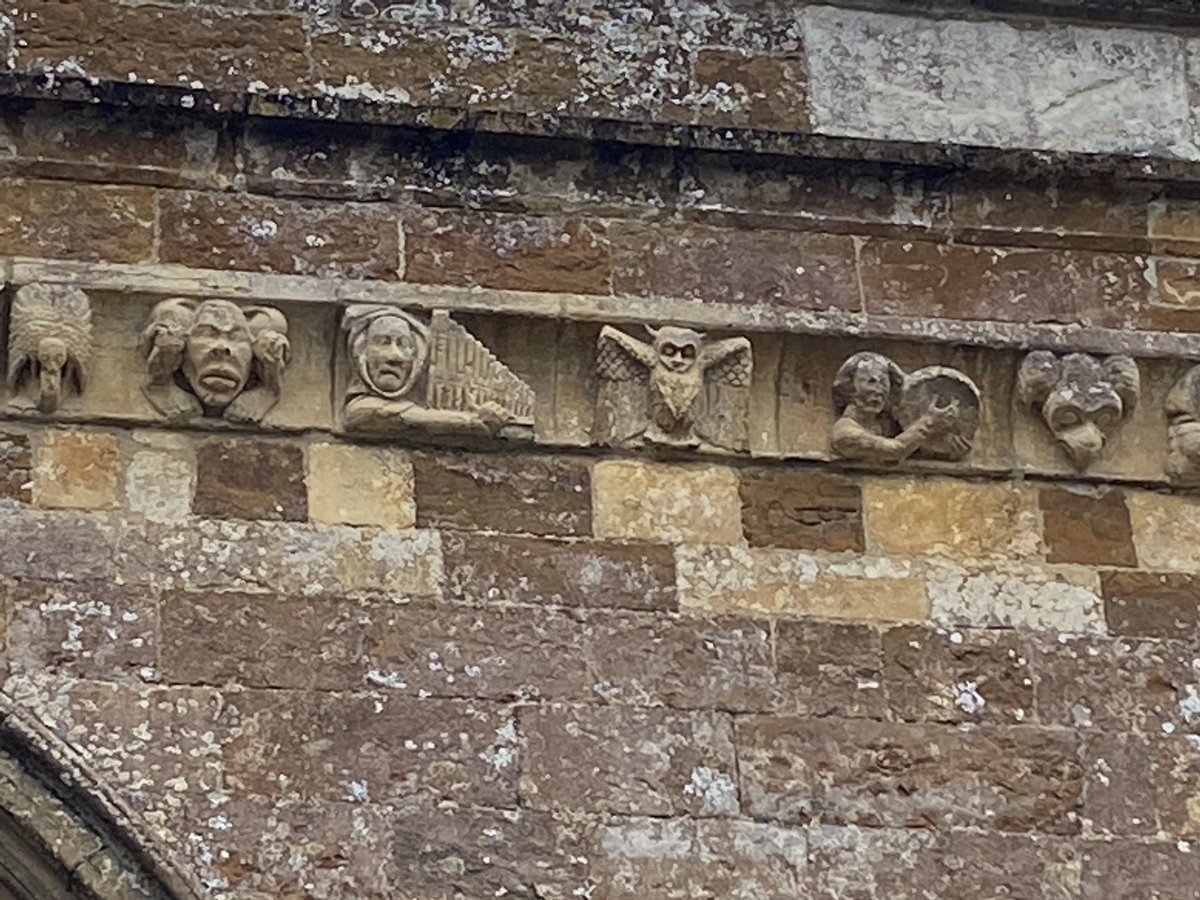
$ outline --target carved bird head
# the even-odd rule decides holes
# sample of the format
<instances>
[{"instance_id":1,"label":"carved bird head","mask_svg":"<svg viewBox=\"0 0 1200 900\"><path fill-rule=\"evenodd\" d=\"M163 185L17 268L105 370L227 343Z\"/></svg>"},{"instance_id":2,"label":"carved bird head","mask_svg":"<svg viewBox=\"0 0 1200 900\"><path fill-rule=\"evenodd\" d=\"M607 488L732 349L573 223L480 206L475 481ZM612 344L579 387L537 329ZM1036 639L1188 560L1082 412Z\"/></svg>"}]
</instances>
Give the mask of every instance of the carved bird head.
<instances>
[{"instance_id":1,"label":"carved bird head","mask_svg":"<svg viewBox=\"0 0 1200 900\"><path fill-rule=\"evenodd\" d=\"M35 367L39 380L38 407L41 412L47 413L55 411L58 407L62 396L62 382L70 356L66 343L61 339L54 337L45 337L40 340L34 353Z\"/></svg>"},{"instance_id":2,"label":"carved bird head","mask_svg":"<svg viewBox=\"0 0 1200 900\"><path fill-rule=\"evenodd\" d=\"M646 328L653 340L653 346L660 364L669 371L677 373L684 373L690 370L696 365L704 338L703 334L692 329L676 326L664 326L657 330Z\"/></svg>"}]
</instances>

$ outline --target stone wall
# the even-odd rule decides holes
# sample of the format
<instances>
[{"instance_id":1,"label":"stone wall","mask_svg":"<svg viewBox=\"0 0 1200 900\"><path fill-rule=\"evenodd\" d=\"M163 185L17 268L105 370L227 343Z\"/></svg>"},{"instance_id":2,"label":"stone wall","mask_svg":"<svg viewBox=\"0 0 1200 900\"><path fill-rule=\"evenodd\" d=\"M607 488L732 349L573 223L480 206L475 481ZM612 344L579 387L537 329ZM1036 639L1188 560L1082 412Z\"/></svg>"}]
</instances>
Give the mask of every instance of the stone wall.
<instances>
[{"instance_id":1,"label":"stone wall","mask_svg":"<svg viewBox=\"0 0 1200 900\"><path fill-rule=\"evenodd\" d=\"M71 789L104 798L139 863L179 897L433 900L683 898L1192 900L1200 870L1200 493L1200 202L1195 187L1196 14L1189 3L869 2L633 5L349 2L130 3L21 1L0 23L0 328L10 380L0 391L0 725L24 716L43 730L35 747L0 730L0 748L45 776L69 756ZM374 375L359 343L375 315L397 341L457 342L493 392L451 370L442 401ZM240 328L246 381L208 393L186 359L203 302L212 327ZM670 338L700 353L699 398L665 426L655 410L674 389L653 355ZM890 385L881 419L851 408L870 393L843 364L861 352ZM922 375L959 393L908 422ZM931 453L934 424L966 442ZM61 348L61 380L39 380Z\"/></svg>"}]
</instances>

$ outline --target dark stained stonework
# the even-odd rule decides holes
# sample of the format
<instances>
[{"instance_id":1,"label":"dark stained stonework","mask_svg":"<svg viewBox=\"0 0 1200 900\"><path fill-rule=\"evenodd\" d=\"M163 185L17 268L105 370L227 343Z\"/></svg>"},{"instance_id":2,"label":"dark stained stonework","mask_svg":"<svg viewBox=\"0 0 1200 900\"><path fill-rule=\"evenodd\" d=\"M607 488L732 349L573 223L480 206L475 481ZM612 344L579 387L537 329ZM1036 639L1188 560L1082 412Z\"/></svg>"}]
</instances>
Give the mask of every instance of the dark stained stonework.
<instances>
[{"instance_id":1,"label":"dark stained stonework","mask_svg":"<svg viewBox=\"0 0 1200 900\"><path fill-rule=\"evenodd\" d=\"M418 526L425 527L493 531L514 534L551 535L582 535L591 532L591 502L590 467L583 461L562 458L532 457L525 458L470 455L420 455L414 458L415 492Z\"/></svg>"},{"instance_id":2,"label":"dark stained stonework","mask_svg":"<svg viewBox=\"0 0 1200 900\"><path fill-rule=\"evenodd\" d=\"M798 470L775 469L764 470L742 470L739 483L742 501L742 523L747 542L752 546L771 546L807 550L848 551L862 552L864 548L861 492L856 484L841 476Z\"/></svg>"},{"instance_id":3,"label":"dark stained stonework","mask_svg":"<svg viewBox=\"0 0 1200 900\"><path fill-rule=\"evenodd\" d=\"M1124 495L1120 490L1108 491L1099 495L1080 493L1060 488L1043 488L1038 492L1043 521L1043 538L1046 544L1048 561L1056 563L1071 563L1107 566L1136 566L1138 562L1133 540L1132 527Z\"/></svg>"},{"instance_id":4,"label":"dark stained stonework","mask_svg":"<svg viewBox=\"0 0 1200 900\"><path fill-rule=\"evenodd\" d=\"M1104 574L1102 582L1107 622L1110 630L1115 634L1140 637L1171 638L1195 638L1200 627L1200 579L1194 575L1112 571Z\"/></svg>"},{"instance_id":5,"label":"dark stained stonework","mask_svg":"<svg viewBox=\"0 0 1200 900\"><path fill-rule=\"evenodd\" d=\"M194 514L202 517L275 521L304 521L307 517L307 497L304 478L304 457L301 447L249 439L204 442L197 450L197 477L192 509Z\"/></svg>"},{"instance_id":6,"label":"dark stained stonework","mask_svg":"<svg viewBox=\"0 0 1200 900\"><path fill-rule=\"evenodd\" d=\"M32 457L28 439L24 434L2 433L0 437L0 499L14 500L23 503L30 503L32 487L31 473Z\"/></svg>"}]
</instances>

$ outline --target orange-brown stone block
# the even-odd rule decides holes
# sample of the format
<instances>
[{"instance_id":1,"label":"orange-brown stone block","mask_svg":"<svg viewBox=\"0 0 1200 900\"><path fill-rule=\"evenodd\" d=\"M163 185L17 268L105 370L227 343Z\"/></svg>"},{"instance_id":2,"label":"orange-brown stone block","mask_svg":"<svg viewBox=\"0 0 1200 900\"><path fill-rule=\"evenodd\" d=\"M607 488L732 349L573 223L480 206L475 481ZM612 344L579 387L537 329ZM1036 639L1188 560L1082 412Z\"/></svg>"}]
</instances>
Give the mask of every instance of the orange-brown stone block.
<instances>
[{"instance_id":1,"label":"orange-brown stone block","mask_svg":"<svg viewBox=\"0 0 1200 900\"><path fill-rule=\"evenodd\" d=\"M155 198L153 190L148 188L78 184L42 181L0 180L0 189L6 200L0 219L0 254L113 262L142 262L150 259L154 242Z\"/></svg>"},{"instance_id":2,"label":"orange-brown stone block","mask_svg":"<svg viewBox=\"0 0 1200 900\"><path fill-rule=\"evenodd\" d=\"M1052 563L1073 563L1103 566L1137 566L1137 558L1134 546L1130 516L1123 493L1118 490L1096 493L1083 493L1060 488L1042 488L1038 494L1043 523L1043 539L1045 543L1047 560Z\"/></svg>"},{"instance_id":3,"label":"orange-brown stone block","mask_svg":"<svg viewBox=\"0 0 1200 900\"><path fill-rule=\"evenodd\" d=\"M101 509L116 506L120 459L117 438L107 433L50 431L43 434L36 445L33 492L33 499L38 506L56 508Z\"/></svg>"},{"instance_id":4,"label":"orange-brown stone block","mask_svg":"<svg viewBox=\"0 0 1200 900\"><path fill-rule=\"evenodd\" d=\"M864 548L861 491L856 483L842 476L796 469L749 469L741 471L739 484L742 503L742 521L745 538L751 547L769 546L795 549L862 552Z\"/></svg>"}]
</instances>

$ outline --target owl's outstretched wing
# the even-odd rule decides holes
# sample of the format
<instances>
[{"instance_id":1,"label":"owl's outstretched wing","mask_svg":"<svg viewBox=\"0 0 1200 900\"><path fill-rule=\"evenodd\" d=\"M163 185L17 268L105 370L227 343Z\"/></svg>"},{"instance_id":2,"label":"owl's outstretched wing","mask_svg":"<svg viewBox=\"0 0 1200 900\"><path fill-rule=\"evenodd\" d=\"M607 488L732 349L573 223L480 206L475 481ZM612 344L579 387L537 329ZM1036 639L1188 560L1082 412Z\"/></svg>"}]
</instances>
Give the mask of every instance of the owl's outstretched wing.
<instances>
[{"instance_id":1,"label":"owl's outstretched wing","mask_svg":"<svg viewBox=\"0 0 1200 900\"><path fill-rule=\"evenodd\" d=\"M700 364L705 373L706 381L725 385L731 387L748 387L752 376L752 360L751 345L748 339L741 337L707 342L701 350Z\"/></svg>"},{"instance_id":2,"label":"owl's outstretched wing","mask_svg":"<svg viewBox=\"0 0 1200 900\"><path fill-rule=\"evenodd\" d=\"M627 381L646 379L649 369L656 364L657 356L652 346L610 326L603 326L598 340L596 366L598 375L602 378L614 381Z\"/></svg>"}]
</instances>

